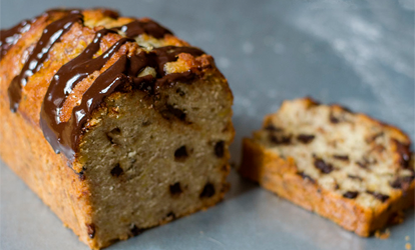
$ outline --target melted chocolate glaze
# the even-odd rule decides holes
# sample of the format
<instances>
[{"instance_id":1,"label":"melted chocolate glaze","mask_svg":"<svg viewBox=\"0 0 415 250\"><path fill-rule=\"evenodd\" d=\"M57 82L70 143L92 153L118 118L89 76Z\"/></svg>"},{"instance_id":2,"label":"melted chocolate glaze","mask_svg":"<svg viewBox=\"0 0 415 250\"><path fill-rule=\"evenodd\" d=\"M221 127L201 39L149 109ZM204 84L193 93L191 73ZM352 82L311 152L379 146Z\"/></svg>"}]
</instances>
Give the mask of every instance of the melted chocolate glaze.
<instances>
[{"instance_id":1,"label":"melted chocolate glaze","mask_svg":"<svg viewBox=\"0 0 415 250\"><path fill-rule=\"evenodd\" d=\"M166 74L164 70L165 64L177 60L177 55L181 53L187 53L197 57L205 53L197 48L168 46L155 49L149 52L143 51L136 55L130 57L123 55L111 66L99 76L95 80L82 97L81 103L73 108L70 119L66 122L60 121L60 112L67 98L77 84L94 72L101 69L123 44L135 41L131 38L143 33L148 34L156 38L162 38L166 34L173 34L168 30L153 21L143 22L138 20L124 26L117 28L126 33L127 38L120 39L101 55L94 59L94 55L99 51L102 38L109 33L117 33L113 30L103 29L97 32L93 40L81 54L61 67L52 79L43 102L40 115L40 125L45 137L57 154L61 152L70 160L74 159L79 139L83 132L83 125L89 120L93 110L103 102L104 98L117 91L137 89L146 92L151 95L156 95L157 90L164 85L171 85L177 82L187 82L193 80L200 73L200 69L193 69L183 73ZM16 112L20 101L22 88L26 85L28 78L40 70L51 49L72 26L76 22L83 23L83 17L80 10L70 10L57 9L47 11L44 15L50 15L55 12L64 12L68 14L60 19L49 24L44 30L42 35L29 55L19 75L13 79L8 89L11 111ZM29 29L33 21L25 21L8 30L1 30L0 56L5 55L10 47L16 43L23 33ZM155 77L148 75L141 77L136 76L147 67L154 67L157 73ZM114 16L118 16L117 12Z\"/></svg>"},{"instance_id":2,"label":"melted chocolate glaze","mask_svg":"<svg viewBox=\"0 0 415 250\"><path fill-rule=\"evenodd\" d=\"M136 20L132 22L123 26L114 29L120 30L125 33L127 37L133 38L144 33L152 36L159 39L164 37L167 34L172 34L172 32L159 24L151 20L145 22L143 21Z\"/></svg>"},{"instance_id":3,"label":"melted chocolate glaze","mask_svg":"<svg viewBox=\"0 0 415 250\"><path fill-rule=\"evenodd\" d=\"M25 20L21 22L15 26L9 29L4 29L0 30L0 60L4 57L10 48L21 38L22 34L26 32L30 29L32 25L40 16L38 16L30 20ZM49 16L54 13L59 12L64 12L69 13L80 12L80 10L76 9L50 9L43 13L41 16L44 15ZM110 10L103 10L105 15L109 15L108 12Z\"/></svg>"},{"instance_id":4,"label":"melted chocolate glaze","mask_svg":"<svg viewBox=\"0 0 415 250\"><path fill-rule=\"evenodd\" d=\"M103 29L98 31L94 39L80 55L61 67L54 77L49 87L41 109L40 124L45 137L57 154L61 152L70 160L74 159L78 143L83 131L83 125L89 120L93 110L97 108L104 100L108 96L117 91L136 89L154 95L160 86L174 83L179 81L186 82L194 79L197 72L191 71L166 75L164 71L164 65L168 62L176 61L179 53L187 53L197 56L204 54L201 50L194 48L169 46L155 49L147 53L143 51L130 57L123 55L112 65L99 76L95 80L82 97L81 103L72 110L71 118L66 122L60 121L60 111L67 97L72 91L76 84L95 71L101 69L105 64L120 47L127 42L135 42L129 38L122 38L96 59L92 57L99 49L99 45L103 36L113 31ZM136 76L148 66L156 69L157 76L148 75L141 77Z\"/></svg>"},{"instance_id":5,"label":"melted chocolate glaze","mask_svg":"<svg viewBox=\"0 0 415 250\"><path fill-rule=\"evenodd\" d=\"M70 139L65 137L61 138L57 137L57 133L62 134L65 128L66 123L60 121L60 111L67 97L76 85L78 83L95 71L100 70L111 57L128 39L123 39L119 41L99 57L93 59L94 54L100 49L100 42L105 35L109 33L117 33L114 31L103 29L98 31L92 41L81 54L60 68L53 78L45 96L42 106L40 116L40 125L46 138L58 154L60 141ZM56 133L47 133L49 127L53 127Z\"/></svg>"},{"instance_id":6,"label":"melted chocolate glaze","mask_svg":"<svg viewBox=\"0 0 415 250\"><path fill-rule=\"evenodd\" d=\"M0 60L5 56L8 51L21 37L22 33L27 32L30 28L33 22L29 20L25 20L10 29L0 31Z\"/></svg>"},{"instance_id":7,"label":"melted chocolate glaze","mask_svg":"<svg viewBox=\"0 0 415 250\"><path fill-rule=\"evenodd\" d=\"M22 87L26 85L28 78L40 70L44 62L47 58L49 52L52 47L56 42L60 41L61 36L67 32L75 22L82 22L83 17L77 9L73 11L68 11L68 15L60 19L49 24L44 30L41 36L34 49L30 52L29 56L22 69L19 75L14 78L9 86L8 91L9 98L10 102L10 108L14 113L17 109L21 98Z\"/></svg>"}]
</instances>

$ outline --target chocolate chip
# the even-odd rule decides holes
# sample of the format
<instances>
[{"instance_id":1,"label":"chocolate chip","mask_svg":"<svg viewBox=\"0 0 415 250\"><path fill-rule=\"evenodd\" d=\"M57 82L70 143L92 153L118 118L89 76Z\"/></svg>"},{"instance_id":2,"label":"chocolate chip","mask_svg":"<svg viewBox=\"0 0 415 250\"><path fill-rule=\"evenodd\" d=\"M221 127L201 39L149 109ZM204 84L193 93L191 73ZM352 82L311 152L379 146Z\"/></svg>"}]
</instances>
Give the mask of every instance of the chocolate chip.
<instances>
[{"instance_id":1,"label":"chocolate chip","mask_svg":"<svg viewBox=\"0 0 415 250\"><path fill-rule=\"evenodd\" d=\"M176 217L175 213L171 211L172 212L169 212L166 216L166 218L172 219L172 220L176 219Z\"/></svg>"},{"instance_id":2,"label":"chocolate chip","mask_svg":"<svg viewBox=\"0 0 415 250\"><path fill-rule=\"evenodd\" d=\"M268 131L275 132L279 132L283 131L283 129L276 127L272 124L268 124L264 129Z\"/></svg>"},{"instance_id":3,"label":"chocolate chip","mask_svg":"<svg viewBox=\"0 0 415 250\"><path fill-rule=\"evenodd\" d=\"M340 119L334 116L333 112L330 112L329 117L330 122L336 124L340 122Z\"/></svg>"},{"instance_id":4,"label":"chocolate chip","mask_svg":"<svg viewBox=\"0 0 415 250\"><path fill-rule=\"evenodd\" d=\"M301 134L297 136L297 140L303 143L307 144L311 142L313 139L314 141L315 136L313 135Z\"/></svg>"},{"instance_id":5,"label":"chocolate chip","mask_svg":"<svg viewBox=\"0 0 415 250\"><path fill-rule=\"evenodd\" d=\"M84 166L82 169L78 174L80 180L83 181L86 179L85 174L86 169Z\"/></svg>"},{"instance_id":6,"label":"chocolate chip","mask_svg":"<svg viewBox=\"0 0 415 250\"><path fill-rule=\"evenodd\" d=\"M183 160L187 158L188 157L188 153L186 147L187 146L183 146L179 148L175 151L174 155L176 160Z\"/></svg>"},{"instance_id":7,"label":"chocolate chip","mask_svg":"<svg viewBox=\"0 0 415 250\"><path fill-rule=\"evenodd\" d=\"M368 167L368 163L364 162L356 162L356 163L360 168L367 169Z\"/></svg>"},{"instance_id":8,"label":"chocolate chip","mask_svg":"<svg viewBox=\"0 0 415 250\"><path fill-rule=\"evenodd\" d=\"M176 91L177 94L179 94L179 96L183 97L185 94L184 90L183 92L179 87Z\"/></svg>"},{"instance_id":9,"label":"chocolate chip","mask_svg":"<svg viewBox=\"0 0 415 250\"><path fill-rule=\"evenodd\" d=\"M119 177L122 173L123 175L123 170L120 166L120 164L116 164L114 168L110 171L111 175L115 177Z\"/></svg>"},{"instance_id":10,"label":"chocolate chip","mask_svg":"<svg viewBox=\"0 0 415 250\"><path fill-rule=\"evenodd\" d=\"M301 176L303 179L311 181L313 183L315 183L315 180L311 177L303 172L297 172L297 174Z\"/></svg>"},{"instance_id":11,"label":"chocolate chip","mask_svg":"<svg viewBox=\"0 0 415 250\"><path fill-rule=\"evenodd\" d=\"M118 144L115 141L115 137L119 136L121 134L121 130L119 128L115 128L110 131L111 132L106 133L107 139L109 140L111 144L116 145Z\"/></svg>"},{"instance_id":12,"label":"chocolate chip","mask_svg":"<svg viewBox=\"0 0 415 250\"><path fill-rule=\"evenodd\" d=\"M348 177L352 179L356 179L360 181L362 181L362 178L358 176L352 175L349 174Z\"/></svg>"},{"instance_id":13,"label":"chocolate chip","mask_svg":"<svg viewBox=\"0 0 415 250\"><path fill-rule=\"evenodd\" d=\"M209 198L211 197L215 194L215 190L214 185L209 182L204 186L204 187L200 195L200 198Z\"/></svg>"},{"instance_id":14,"label":"chocolate chip","mask_svg":"<svg viewBox=\"0 0 415 250\"><path fill-rule=\"evenodd\" d=\"M176 108L169 104L167 104L165 109L161 110L160 112L163 118L167 120L171 120L172 117L175 117L182 121L185 121L186 119L186 113L182 110Z\"/></svg>"},{"instance_id":15,"label":"chocolate chip","mask_svg":"<svg viewBox=\"0 0 415 250\"><path fill-rule=\"evenodd\" d=\"M109 9L103 9L102 12L104 15L114 19L117 19L119 17L119 13L116 11Z\"/></svg>"},{"instance_id":16,"label":"chocolate chip","mask_svg":"<svg viewBox=\"0 0 415 250\"><path fill-rule=\"evenodd\" d=\"M269 135L269 139L272 143L276 144L289 145L291 142L291 135L287 136L281 135L277 135L279 136L272 134Z\"/></svg>"},{"instance_id":17,"label":"chocolate chip","mask_svg":"<svg viewBox=\"0 0 415 250\"><path fill-rule=\"evenodd\" d=\"M95 235L96 231L95 230L95 226L92 222L91 224L86 224L87 230L87 231L89 238L93 239Z\"/></svg>"},{"instance_id":18,"label":"chocolate chip","mask_svg":"<svg viewBox=\"0 0 415 250\"><path fill-rule=\"evenodd\" d=\"M131 224L130 229L131 234L134 236L136 236L144 231L143 229L139 229L135 224Z\"/></svg>"},{"instance_id":19,"label":"chocolate chip","mask_svg":"<svg viewBox=\"0 0 415 250\"><path fill-rule=\"evenodd\" d=\"M401 177L396 179L392 184L391 182L391 186L396 189L407 189L412 181L413 181L415 177L413 176L404 176L406 177Z\"/></svg>"},{"instance_id":20,"label":"chocolate chip","mask_svg":"<svg viewBox=\"0 0 415 250\"><path fill-rule=\"evenodd\" d=\"M367 193L372 195L377 199L383 202L385 202L388 198L389 200L389 196L387 195L382 194L377 192L367 191Z\"/></svg>"},{"instance_id":21,"label":"chocolate chip","mask_svg":"<svg viewBox=\"0 0 415 250\"><path fill-rule=\"evenodd\" d=\"M358 196L358 192L354 191L347 191L347 192L343 194L343 197L350 199L353 199L357 197Z\"/></svg>"},{"instance_id":22,"label":"chocolate chip","mask_svg":"<svg viewBox=\"0 0 415 250\"><path fill-rule=\"evenodd\" d=\"M143 121L142 124L143 127L146 127L152 124L151 123L150 121Z\"/></svg>"},{"instance_id":23,"label":"chocolate chip","mask_svg":"<svg viewBox=\"0 0 415 250\"><path fill-rule=\"evenodd\" d=\"M377 162L377 160L375 159L370 160L365 157L363 157L363 159L359 161L356 162L356 164L360 167L364 169L368 169L370 164L376 164Z\"/></svg>"},{"instance_id":24,"label":"chocolate chip","mask_svg":"<svg viewBox=\"0 0 415 250\"><path fill-rule=\"evenodd\" d=\"M84 181L86 178L83 171L82 171L78 173L79 179L82 181Z\"/></svg>"},{"instance_id":25,"label":"chocolate chip","mask_svg":"<svg viewBox=\"0 0 415 250\"><path fill-rule=\"evenodd\" d=\"M223 141L218 141L215 145L214 150L215 154L218 158L222 158L224 156L224 152L225 142Z\"/></svg>"},{"instance_id":26,"label":"chocolate chip","mask_svg":"<svg viewBox=\"0 0 415 250\"><path fill-rule=\"evenodd\" d=\"M347 155L333 155L334 158L342 161L349 161L349 156Z\"/></svg>"},{"instance_id":27,"label":"chocolate chip","mask_svg":"<svg viewBox=\"0 0 415 250\"><path fill-rule=\"evenodd\" d=\"M169 189L172 196L174 196L178 195L182 193L182 191L181 187L180 182L176 182L175 184L169 186Z\"/></svg>"},{"instance_id":28,"label":"chocolate chip","mask_svg":"<svg viewBox=\"0 0 415 250\"><path fill-rule=\"evenodd\" d=\"M320 158L316 158L314 162L314 166L319 169L322 173L327 174L333 171L334 169L332 165L327 163L323 160Z\"/></svg>"},{"instance_id":29,"label":"chocolate chip","mask_svg":"<svg viewBox=\"0 0 415 250\"><path fill-rule=\"evenodd\" d=\"M116 135L120 135L121 133L121 132L120 128L115 128L111 130L110 133Z\"/></svg>"},{"instance_id":30,"label":"chocolate chip","mask_svg":"<svg viewBox=\"0 0 415 250\"><path fill-rule=\"evenodd\" d=\"M402 168L407 168L409 167L410 157L409 144L405 144L395 139L392 139L396 145L396 150L400 156L399 162Z\"/></svg>"}]
</instances>

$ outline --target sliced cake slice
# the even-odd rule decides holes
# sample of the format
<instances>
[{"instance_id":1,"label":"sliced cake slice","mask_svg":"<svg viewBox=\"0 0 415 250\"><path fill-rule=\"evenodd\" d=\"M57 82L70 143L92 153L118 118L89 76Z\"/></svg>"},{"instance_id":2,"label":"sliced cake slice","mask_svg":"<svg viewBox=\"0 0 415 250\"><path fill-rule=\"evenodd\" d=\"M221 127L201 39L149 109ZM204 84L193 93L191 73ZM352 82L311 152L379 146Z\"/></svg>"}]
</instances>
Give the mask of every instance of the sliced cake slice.
<instances>
[{"instance_id":1,"label":"sliced cake slice","mask_svg":"<svg viewBox=\"0 0 415 250\"><path fill-rule=\"evenodd\" d=\"M261 186L302 207L332 220L348 230L353 231L358 235L367 237L374 231L382 228L403 210L413 205L414 201L414 164L410 163L410 139L400 130L371 118L363 114L354 113L337 105L321 105L309 98L285 101L277 113L266 116L261 130L254 132L253 138L244 138L242 163L239 170L241 175L258 182Z\"/></svg>"}]
</instances>

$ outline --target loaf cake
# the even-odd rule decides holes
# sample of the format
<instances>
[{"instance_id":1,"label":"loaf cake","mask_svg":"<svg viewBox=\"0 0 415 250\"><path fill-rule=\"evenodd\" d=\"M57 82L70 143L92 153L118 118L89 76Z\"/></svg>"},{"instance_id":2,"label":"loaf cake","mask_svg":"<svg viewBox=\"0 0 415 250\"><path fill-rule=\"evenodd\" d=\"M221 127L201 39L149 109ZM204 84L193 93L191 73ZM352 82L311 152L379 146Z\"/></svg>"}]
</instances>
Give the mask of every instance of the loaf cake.
<instances>
[{"instance_id":1,"label":"loaf cake","mask_svg":"<svg viewBox=\"0 0 415 250\"><path fill-rule=\"evenodd\" d=\"M242 162L239 171L241 175L257 182L263 187L296 204L331 220L348 230L352 231L361 236L367 237L376 230L383 228L405 209L414 204L414 164L410 163L411 155L409 149L411 140L403 132L396 128L378 121L363 114L354 113L338 105L322 105L310 98L284 101L278 112L265 117L262 129L254 132L252 138L244 138Z\"/></svg>"},{"instance_id":2,"label":"loaf cake","mask_svg":"<svg viewBox=\"0 0 415 250\"><path fill-rule=\"evenodd\" d=\"M117 12L105 9L53 9L32 19L23 21L11 29L1 30L0 53L0 117L0 154L2 159L57 215L85 243L93 249L99 249L138 234L144 230L214 205L222 199L228 187L226 180L229 170L229 156L228 147L235 135L231 120L233 96L226 80L217 68L211 56L174 36L172 32L148 18L139 19L119 16Z\"/></svg>"}]
</instances>

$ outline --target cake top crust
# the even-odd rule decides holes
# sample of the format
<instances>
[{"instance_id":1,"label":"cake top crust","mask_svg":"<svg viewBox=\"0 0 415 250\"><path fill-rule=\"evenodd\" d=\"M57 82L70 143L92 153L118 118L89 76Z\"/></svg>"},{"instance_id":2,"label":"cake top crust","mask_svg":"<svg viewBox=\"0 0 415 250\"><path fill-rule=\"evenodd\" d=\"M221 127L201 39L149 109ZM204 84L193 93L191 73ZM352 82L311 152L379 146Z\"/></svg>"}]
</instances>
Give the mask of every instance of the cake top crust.
<instances>
[{"instance_id":1,"label":"cake top crust","mask_svg":"<svg viewBox=\"0 0 415 250\"><path fill-rule=\"evenodd\" d=\"M1 31L0 52L2 68L11 69L15 74L6 74L2 69L2 85L7 85L7 94L12 112L19 112L34 123L40 125L44 135L57 154L61 152L70 160L74 160L80 138L85 130L85 125L97 108L102 104L104 99L115 92L143 91L152 96L156 96L162 89L178 82L190 82L197 78L202 78L207 71L216 69L212 57L174 36L172 32L148 18L139 19L122 17L115 11L103 9L88 10L70 9L54 9L32 19L23 21L10 29ZM6 60L12 64L4 65ZM32 104L26 101L33 100Z\"/></svg>"}]
</instances>

